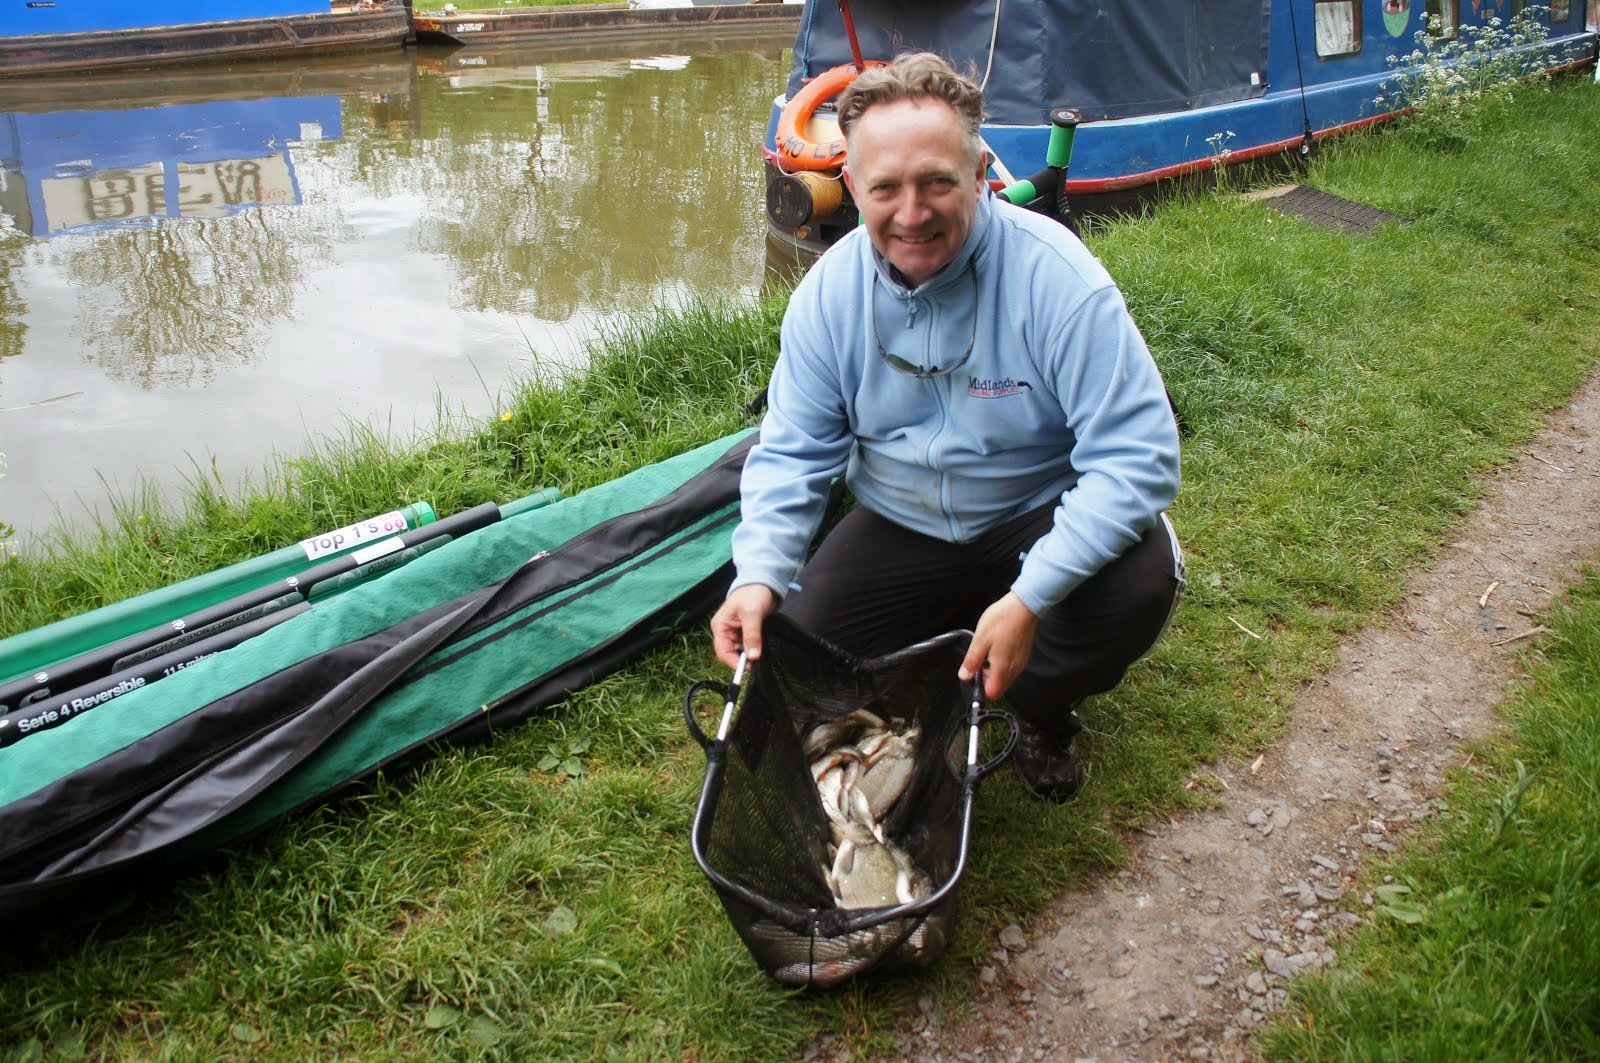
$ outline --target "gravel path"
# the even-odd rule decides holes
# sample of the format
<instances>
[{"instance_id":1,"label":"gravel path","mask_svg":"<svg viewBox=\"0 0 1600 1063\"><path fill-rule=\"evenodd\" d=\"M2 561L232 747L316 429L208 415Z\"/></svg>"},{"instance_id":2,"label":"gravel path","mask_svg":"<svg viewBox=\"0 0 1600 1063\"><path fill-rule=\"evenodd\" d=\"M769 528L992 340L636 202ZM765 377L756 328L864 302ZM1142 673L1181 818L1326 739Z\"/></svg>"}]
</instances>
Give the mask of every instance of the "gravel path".
<instances>
[{"instance_id":1,"label":"gravel path","mask_svg":"<svg viewBox=\"0 0 1600 1063\"><path fill-rule=\"evenodd\" d=\"M1182 814L1136 841L1127 867L1108 880L1062 896L1030 926L1003 928L977 984L974 1019L950 1023L938 1014L930 997L901 1038L903 1058L920 1060L1240 1060L1254 1058L1249 1032L1285 997L1284 985L1302 971L1338 963L1339 931L1365 918L1340 906L1370 853L1397 851L1413 824L1430 816L1447 768L1464 759L1463 742L1489 734L1498 724L1496 708L1518 671L1512 652L1540 633L1536 619L1586 562L1600 559L1600 386L1599 375L1567 407L1555 413L1521 460L1493 476L1488 496L1430 568L1410 574L1407 596L1385 625L1362 632L1342 649L1339 663L1322 679L1302 691L1286 733L1255 762L1208 767L1226 783L1221 809ZM843 1047L824 1036L805 1055L832 1059Z\"/></svg>"}]
</instances>

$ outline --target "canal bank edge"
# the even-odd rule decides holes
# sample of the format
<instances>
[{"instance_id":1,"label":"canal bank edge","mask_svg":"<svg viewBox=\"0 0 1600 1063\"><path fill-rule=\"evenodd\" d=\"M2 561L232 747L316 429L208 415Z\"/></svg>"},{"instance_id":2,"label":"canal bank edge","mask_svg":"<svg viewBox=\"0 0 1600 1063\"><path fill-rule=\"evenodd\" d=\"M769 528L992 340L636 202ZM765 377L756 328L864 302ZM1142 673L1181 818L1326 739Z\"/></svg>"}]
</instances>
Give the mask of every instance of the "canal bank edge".
<instances>
[{"instance_id":1,"label":"canal bank edge","mask_svg":"<svg viewBox=\"0 0 1600 1063\"><path fill-rule=\"evenodd\" d=\"M788 29L798 26L803 5L766 0L752 0L740 3L716 3L690 6L633 8L626 3L509 9L457 9L449 3L441 10L413 14L413 32L417 44L459 45L621 37L633 38L669 34L691 27L697 31L716 30Z\"/></svg>"}]
</instances>

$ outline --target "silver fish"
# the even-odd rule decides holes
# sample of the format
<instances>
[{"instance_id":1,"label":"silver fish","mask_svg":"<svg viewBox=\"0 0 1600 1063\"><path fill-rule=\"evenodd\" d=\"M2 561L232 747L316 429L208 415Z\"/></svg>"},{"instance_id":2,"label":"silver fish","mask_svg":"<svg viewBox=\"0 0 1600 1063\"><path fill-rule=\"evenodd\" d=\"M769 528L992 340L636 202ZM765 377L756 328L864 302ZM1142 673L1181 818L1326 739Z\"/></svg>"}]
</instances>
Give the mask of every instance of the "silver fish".
<instances>
[{"instance_id":1,"label":"silver fish","mask_svg":"<svg viewBox=\"0 0 1600 1063\"><path fill-rule=\"evenodd\" d=\"M830 960L809 961L789 964L775 970L772 976L781 984L800 987L828 988L838 984L875 963L877 958L871 954Z\"/></svg>"},{"instance_id":2,"label":"silver fish","mask_svg":"<svg viewBox=\"0 0 1600 1063\"><path fill-rule=\"evenodd\" d=\"M863 751L865 769L856 782L857 792L863 796L868 809L868 817L880 823L909 785L915 766L914 754L917 729L913 728L904 734L887 733L882 741L876 742L870 752Z\"/></svg>"},{"instance_id":3,"label":"silver fish","mask_svg":"<svg viewBox=\"0 0 1600 1063\"><path fill-rule=\"evenodd\" d=\"M836 845L845 838L870 840L873 836L870 825L859 821L852 809L852 799L861 769L860 760L846 747L825 755L810 766L823 809L829 820L832 841Z\"/></svg>"},{"instance_id":4,"label":"silver fish","mask_svg":"<svg viewBox=\"0 0 1600 1063\"><path fill-rule=\"evenodd\" d=\"M805 741L811 773L831 832L830 861L822 872L840 908L883 907L915 902L931 892L929 877L916 868L909 854L889 840L883 825L885 816L905 792L914 773L916 746L921 730L915 726L895 731L870 712L859 710L813 729Z\"/></svg>"},{"instance_id":5,"label":"silver fish","mask_svg":"<svg viewBox=\"0 0 1600 1063\"><path fill-rule=\"evenodd\" d=\"M908 936L886 957L884 962L898 967L927 968L944 952L948 942L953 922L953 914L948 911L934 913L921 920Z\"/></svg>"},{"instance_id":6,"label":"silver fish","mask_svg":"<svg viewBox=\"0 0 1600 1063\"><path fill-rule=\"evenodd\" d=\"M823 988L831 987L877 964L900 938L900 927L875 928L830 937L796 932L763 918L751 924L747 930L759 947L755 952L773 971L773 977L783 985Z\"/></svg>"},{"instance_id":7,"label":"silver fish","mask_svg":"<svg viewBox=\"0 0 1600 1063\"><path fill-rule=\"evenodd\" d=\"M839 844L836 857L828 876L836 900L841 908L887 907L911 902L919 898L915 892L916 872L909 855L897 846L875 841L859 843L847 839Z\"/></svg>"},{"instance_id":8,"label":"silver fish","mask_svg":"<svg viewBox=\"0 0 1600 1063\"><path fill-rule=\"evenodd\" d=\"M836 748L847 744L864 731L885 729L886 724L881 718L867 710L859 709L816 725L806 736L802 743L802 752L808 762Z\"/></svg>"}]
</instances>

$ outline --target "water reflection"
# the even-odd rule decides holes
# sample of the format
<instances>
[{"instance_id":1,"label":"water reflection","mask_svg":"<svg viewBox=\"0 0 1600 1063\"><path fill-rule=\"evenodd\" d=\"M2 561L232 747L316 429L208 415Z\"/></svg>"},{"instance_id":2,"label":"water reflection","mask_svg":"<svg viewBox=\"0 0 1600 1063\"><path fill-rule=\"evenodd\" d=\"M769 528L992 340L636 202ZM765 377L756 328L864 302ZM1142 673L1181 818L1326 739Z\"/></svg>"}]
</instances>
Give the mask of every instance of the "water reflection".
<instances>
[{"instance_id":1,"label":"water reflection","mask_svg":"<svg viewBox=\"0 0 1600 1063\"><path fill-rule=\"evenodd\" d=\"M22 231L38 236L85 230L127 228L166 218L218 218L265 205L297 204L300 200L290 148L298 140L321 139L328 124L338 137L338 98L318 97L139 108L119 112L75 111L7 115L0 132L0 156L6 160L8 210Z\"/></svg>"},{"instance_id":2,"label":"water reflection","mask_svg":"<svg viewBox=\"0 0 1600 1063\"><path fill-rule=\"evenodd\" d=\"M201 467L231 482L353 419L407 436L429 425L440 407L484 415L503 383L537 365L569 363L607 319L695 293L755 293L762 284L765 248L757 142L783 74L788 33L751 39L674 40L670 56L656 43L419 52L326 64L252 64L243 77L228 71L81 81L65 94L58 83L0 87L0 450L9 457L0 488L0 520L34 531L59 518L81 524L85 509L144 480L169 487Z\"/></svg>"},{"instance_id":3,"label":"water reflection","mask_svg":"<svg viewBox=\"0 0 1600 1063\"><path fill-rule=\"evenodd\" d=\"M352 72L334 66L274 67L243 74L224 69L142 79L134 75L0 87L0 105L18 108L0 116L0 207L19 231L33 237L90 236L64 245L52 263L77 298L68 333L85 361L114 379L146 388L201 385L229 366L249 364L271 324L290 315L307 271L334 258L326 216L268 220L259 209L303 204L295 157L311 146L342 137L346 101L384 110L385 122L413 126L417 107L414 69L397 56Z\"/></svg>"},{"instance_id":4,"label":"water reflection","mask_svg":"<svg viewBox=\"0 0 1600 1063\"><path fill-rule=\"evenodd\" d=\"M759 279L744 251L751 238L750 210L761 201L754 159L761 127L748 121L707 121L707 101L726 107L731 86L771 86L772 56L733 51L690 56L571 59L548 52L476 52L446 57L422 86L424 112L450 110L458 119L410 145L427 163L395 169L417 183L416 193L448 197L452 209L432 211L418 226L419 247L451 258L457 274L448 296L456 309L528 314L561 323L590 307L601 292L616 309L634 309L674 298L691 278L699 290L748 288ZM516 280L539 277L531 287Z\"/></svg>"},{"instance_id":5,"label":"water reflection","mask_svg":"<svg viewBox=\"0 0 1600 1063\"><path fill-rule=\"evenodd\" d=\"M330 96L198 103L111 111L79 110L6 115L6 209L22 232L38 236L101 232L62 256L59 267L79 295L79 315L70 332L88 359L111 376L146 388L207 380L221 367L247 362L266 323L287 313L301 272L298 251L327 254L327 248L302 249L256 217L234 217L263 206L300 203L293 156L297 144L339 134L339 98ZM189 226L159 224L175 218L203 223Z\"/></svg>"},{"instance_id":6,"label":"water reflection","mask_svg":"<svg viewBox=\"0 0 1600 1063\"><path fill-rule=\"evenodd\" d=\"M4 360L22 352L26 335L26 305L19 289L18 279L21 269L18 252L23 242L14 229L4 227L5 215L0 214L0 369L4 364ZM0 192L5 182L4 172L0 170Z\"/></svg>"},{"instance_id":7,"label":"water reflection","mask_svg":"<svg viewBox=\"0 0 1600 1063\"><path fill-rule=\"evenodd\" d=\"M228 367L248 364L273 322L291 315L296 287L304 280L307 265L332 256L328 241L298 241L251 216L232 224L131 231L63 256L61 268L78 293L78 319L69 331L85 358L114 379L144 387L199 385Z\"/></svg>"}]
</instances>

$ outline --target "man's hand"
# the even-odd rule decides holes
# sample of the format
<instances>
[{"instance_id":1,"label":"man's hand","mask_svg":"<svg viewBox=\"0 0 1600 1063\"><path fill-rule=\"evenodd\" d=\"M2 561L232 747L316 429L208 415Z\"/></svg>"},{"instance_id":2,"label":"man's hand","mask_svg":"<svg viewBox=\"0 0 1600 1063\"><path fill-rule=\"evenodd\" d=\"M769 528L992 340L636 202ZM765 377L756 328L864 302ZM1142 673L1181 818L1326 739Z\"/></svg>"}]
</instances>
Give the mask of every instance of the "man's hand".
<instances>
[{"instance_id":1,"label":"man's hand","mask_svg":"<svg viewBox=\"0 0 1600 1063\"><path fill-rule=\"evenodd\" d=\"M1008 593L984 611L976 627L972 641L958 673L961 682L969 682L983 671L985 697L992 701L1001 698L1028 664L1033 647L1039 618L1013 593Z\"/></svg>"},{"instance_id":2,"label":"man's hand","mask_svg":"<svg viewBox=\"0 0 1600 1063\"><path fill-rule=\"evenodd\" d=\"M731 669L736 668L741 650L745 653L748 662L760 658L762 645L762 621L777 608L778 597L769 587L759 584L748 584L731 591L712 619L710 623L716 656Z\"/></svg>"}]
</instances>

